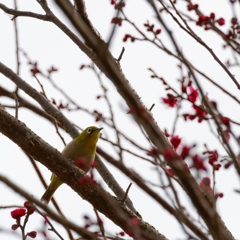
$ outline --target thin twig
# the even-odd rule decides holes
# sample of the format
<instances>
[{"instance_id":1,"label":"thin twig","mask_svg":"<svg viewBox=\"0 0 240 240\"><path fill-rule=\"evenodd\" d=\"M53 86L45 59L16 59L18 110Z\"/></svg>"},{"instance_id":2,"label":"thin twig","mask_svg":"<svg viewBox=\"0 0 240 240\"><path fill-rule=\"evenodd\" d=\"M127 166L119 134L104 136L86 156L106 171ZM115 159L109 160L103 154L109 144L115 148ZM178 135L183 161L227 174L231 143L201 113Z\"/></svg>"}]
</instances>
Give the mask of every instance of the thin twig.
<instances>
[{"instance_id":1,"label":"thin twig","mask_svg":"<svg viewBox=\"0 0 240 240\"><path fill-rule=\"evenodd\" d=\"M53 225L49 220L47 216L45 216L47 215L43 213L35 206L34 206L36 210L45 220L51 228L47 230L54 232L61 240L65 240L64 239L58 232Z\"/></svg>"},{"instance_id":2,"label":"thin twig","mask_svg":"<svg viewBox=\"0 0 240 240\"><path fill-rule=\"evenodd\" d=\"M117 60L119 62L120 62L125 51L125 48L123 47L121 52Z\"/></svg>"},{"instance_id":3,"label":"thin twig","mask_svg":"<svg viewBox=\"0 0 240 240\"><path fill-rule=\"evenodd\" d=\"M97 222L99 226L101 232L104 240L106 240L105 231L104 227L103 222L100 217L97 210L94 208L94 212L95 212L97 218Z\"/></svg>"},{"instance_id":4,"label":"thin twig","mask_svg":"<svg viewBox=\"0 0 240 240\"><path fill-rule=\"evenodd\" d=\"M124 197L123 197L122 201L124 204L128 196L128 193L132 184L131 182L126 190Z\"/></svg>"},{"instance_id":5,"label":"thin twig","mask_svg":"<svg viewBox=\"0 0 240 240\"><path fill-rule=\"evenodd\" d=\"M18 119L18 109L19 105L18 98L15 92L13 94L15 101L15 118Z\"/></svg>"},{"instance_id":6,"label":"thin twig","mask_svg":"<svg viewBox=\"0 0 240 240\"><path fill-rule=\"evenodd\" d=\"M110 45L116 29L117 25L118 24L113 24L113 27L108 40L107 43L108 48L110 48ZM121 5L123 1L124 0L120 0L118 4L117 2L118 6L120 6L118 10L117 8L117 14L116 12L115 18L118 18L120 14L121 10Z\"/></svg>"},{"instance_id":7,"label":"thin twig","mask_svg":"<svg viewBox=\"0 0 240 240\"><path fill-rule=\"evenodd\" d=\"M13 19L14 25L15 37L16 51L15 49L16 55L16 59L17 67L16 71L17 75L20 75L20 65L19 50L19 36L18 31L17 18L15 18ZM14 0L14 8L17 12L18 9L17 2L17 0Z\"/></svg>"},{"instance_id":8,"label":"thin twig","mask_svg":"<svg viewBox=\"0 0 240 240\"><path fill-rule=\"evenodd\" d=\"M152 104L152 105L149 109L150 113L151 111L155 105L156 104Z\"/></svg>"}]
</instances>

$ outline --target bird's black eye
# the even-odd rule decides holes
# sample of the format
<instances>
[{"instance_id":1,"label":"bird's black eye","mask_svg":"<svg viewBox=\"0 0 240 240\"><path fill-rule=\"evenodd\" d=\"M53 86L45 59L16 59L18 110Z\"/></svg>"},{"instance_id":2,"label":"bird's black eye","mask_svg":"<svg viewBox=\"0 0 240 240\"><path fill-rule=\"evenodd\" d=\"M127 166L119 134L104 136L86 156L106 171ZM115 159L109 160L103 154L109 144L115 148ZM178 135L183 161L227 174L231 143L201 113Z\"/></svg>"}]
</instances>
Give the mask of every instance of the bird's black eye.
<instances>
[{"instance_id":1,"label":"bird's black eye","mask_svg":"<svg viewBox=\"0 0 240 240\"><path fill-rule=\"evenodd\" d=\"M92 129L90 128L88 128L87 131L88 134L91 134L92 133Z\"/></svg>"}]
</instances>

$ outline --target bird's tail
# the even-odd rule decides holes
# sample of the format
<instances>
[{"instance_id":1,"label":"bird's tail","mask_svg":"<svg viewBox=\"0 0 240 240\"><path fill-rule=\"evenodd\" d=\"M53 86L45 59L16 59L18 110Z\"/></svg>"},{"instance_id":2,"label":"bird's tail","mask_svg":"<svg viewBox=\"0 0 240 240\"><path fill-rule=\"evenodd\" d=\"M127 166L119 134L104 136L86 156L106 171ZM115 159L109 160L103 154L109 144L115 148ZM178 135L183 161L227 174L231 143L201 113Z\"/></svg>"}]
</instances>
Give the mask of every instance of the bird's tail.
<instances>
[{"instance_id":1,"label":"bird's tail","mask_svg":"<svg viewBox=\"0 0 240 240\"><path fill-rule=\"evenodd\" d=\"M56 188L50 188L50 185L42 196L40 200L42 202L46 204L48 204L56 190L58 189Z\"/></svg>"},{"instance_id":2,"label":"bird's tail","mask_svg":"<svg viewBox=\"0 0 240 240\"><path fill-rule=\"evenodd\" d=\"M46 204L48 204L51 199L53 195L57 189L62 183L58 177L54 174L52 174L51 179L51 181L48 187L45 192L41 198L41 201Z\"/></svg>"}]
</instances>

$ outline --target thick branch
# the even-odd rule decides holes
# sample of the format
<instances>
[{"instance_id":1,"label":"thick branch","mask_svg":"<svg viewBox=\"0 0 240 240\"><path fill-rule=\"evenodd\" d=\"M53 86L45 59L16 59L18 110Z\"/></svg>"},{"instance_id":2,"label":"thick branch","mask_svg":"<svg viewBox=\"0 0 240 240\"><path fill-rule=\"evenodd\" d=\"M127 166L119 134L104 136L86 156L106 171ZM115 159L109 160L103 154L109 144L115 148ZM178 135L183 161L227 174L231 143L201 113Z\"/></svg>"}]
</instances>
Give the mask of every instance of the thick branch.
<instances>
[{"instance_id":1,"label":"thick branch","mask_svg":"<svg viewBox=\"0 0 240 240\"><path fill-rule=\"evenodd\" d=\"M41 163L58 176L60 180L66 183L84 199L91 203L97 210L113 221L116 225L120 226L123 230L127 231L131 227L129 220L132 217L137 217L132 211L127 208L125 204L117 200L113 197L96 183L92 181L89 177L85 176L83 181L83 172L62 155L29 129L26 125L9 114L2 108L0 108L0 131L14 142L28 154ZM137 229L144 238L149 239L156 239L162 240L167 239L147 223L139 218L139 228Z\"/></svg>"}]
</instances>

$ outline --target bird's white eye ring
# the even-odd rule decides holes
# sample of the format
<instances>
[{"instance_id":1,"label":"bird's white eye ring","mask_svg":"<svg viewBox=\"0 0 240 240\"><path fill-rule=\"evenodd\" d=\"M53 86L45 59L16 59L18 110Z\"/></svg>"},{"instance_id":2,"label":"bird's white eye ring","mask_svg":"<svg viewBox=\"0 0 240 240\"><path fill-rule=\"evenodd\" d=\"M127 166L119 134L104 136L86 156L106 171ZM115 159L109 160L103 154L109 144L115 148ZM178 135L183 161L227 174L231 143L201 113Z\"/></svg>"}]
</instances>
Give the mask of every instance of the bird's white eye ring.
<instances>
[{"instance_id":1,"label":"bird's white eye ring","mask_svg":"<svg viewBox=\"0 0 240 240\"><path fill-rule=\"evenodd\" d=\"M91 134L92 133L92 129L90 128L88 128L87 131L88 134Z\"/></svg>"}]
</instances>

